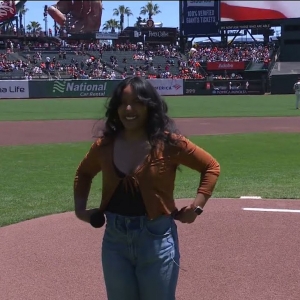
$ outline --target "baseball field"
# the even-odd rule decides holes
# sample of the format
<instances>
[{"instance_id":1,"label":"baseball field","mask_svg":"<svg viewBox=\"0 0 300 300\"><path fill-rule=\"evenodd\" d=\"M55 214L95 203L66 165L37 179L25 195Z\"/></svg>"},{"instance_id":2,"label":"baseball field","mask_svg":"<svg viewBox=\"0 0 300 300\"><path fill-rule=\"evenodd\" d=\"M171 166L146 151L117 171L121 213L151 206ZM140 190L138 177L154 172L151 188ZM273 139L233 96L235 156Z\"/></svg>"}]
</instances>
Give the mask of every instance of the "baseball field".
<instances>
[{"instance_id":1,"label":"baseball field","mask_svg":"<svg viewBox=\"0 0 300 300\"><path fill-rule=\"evenodd\" d=\"M300 225L300 187L300 161L299 156L300 134L300 111L295 109L295 95L167 97L170 116L174 117L182 133L215 156L221 165L221 174L212 199L208 202L206 212L192 225L178 224L182 256L182 269L178 290L178 299L191 300L207 299L237 300L244 299L297 300L300 293L299 272L300 259L297 246L300 242L300 236L294 233ZM78 164L88 150L93 140L93 128L102 122L107 99L58 99L0 100L0 152L1 162L0 183L0 235L1 253L0 262L4 271L0 284L0 290L5 300L24 299L105 299L105 293L99 260L99 249L103 230L96 230L76 220L73 213L72 182ZM175 196L179 207L195 195L200 175L184 167L177 174ZM100 204L101 178L100 173L94 181L89 202L90 208ZM241 196L257 196L263 199L240 199Z\"/></svg>"}]
</instances>

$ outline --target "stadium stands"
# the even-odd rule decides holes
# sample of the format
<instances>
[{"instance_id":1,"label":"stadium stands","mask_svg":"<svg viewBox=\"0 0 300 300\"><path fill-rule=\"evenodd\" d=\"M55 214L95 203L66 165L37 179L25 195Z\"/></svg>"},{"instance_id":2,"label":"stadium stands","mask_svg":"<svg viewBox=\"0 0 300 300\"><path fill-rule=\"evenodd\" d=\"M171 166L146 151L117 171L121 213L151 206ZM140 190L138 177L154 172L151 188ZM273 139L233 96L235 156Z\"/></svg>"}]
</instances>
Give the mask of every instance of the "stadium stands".
<instances>
[{"instance_id":1,"label":"stadium stands","mask_svg":"<svg viewBox=\"0 0 300 300\"><path fill-rule=\"evenodd\" d=\"M209 75L206 67L208 62L243 62L247 63L247 69L254 71L263 69L267 69L275 49L274 43L267 46L252 43L244 44L239 43L224 47L214 44L196 44L184 55L179 52L177 47L168 46L159 46L153 49L147 49L144 51L141 44L121 44L114 47L106 44L98 44L91 43L84 45L77 45L70 49L70 45L54 46L55 50L47 50L49 49L38 43L36 48L25 47L18 45L14 45L10 49L1 50L0 59L0 75L1 79L23 78L32 79L38 78L42 79L69 78L81 79L96 78L100 79L119 78L134 74L144 76L164 78L172 77L176 77L188 79L201 79ZM224 76L219 72L210 72L210 76ZM69 47L67 51L63 50L67 47Z\"/></svg>"}]
</instances>

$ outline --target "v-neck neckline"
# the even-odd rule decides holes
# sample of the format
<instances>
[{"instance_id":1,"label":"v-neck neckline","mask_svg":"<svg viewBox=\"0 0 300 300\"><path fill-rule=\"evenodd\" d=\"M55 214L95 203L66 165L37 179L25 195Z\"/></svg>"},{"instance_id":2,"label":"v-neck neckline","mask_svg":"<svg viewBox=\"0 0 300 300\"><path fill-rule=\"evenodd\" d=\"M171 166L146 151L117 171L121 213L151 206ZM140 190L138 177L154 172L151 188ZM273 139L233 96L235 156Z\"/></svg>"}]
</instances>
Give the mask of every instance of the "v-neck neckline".
<instances>
[{"instance_id":1,"label":"v-neck neckline","mask_svg":"<svg viewBox=\"0 0 300 300\"><path fill-rule=\"evenodd\" d=\"M148 164L153 151L152 146L150 149L148 152L148 153L143 160L132 172L126 173L121 170L120 169L116 164L114 158L114 153L116 137L112 142L112 147L111 151L112 159L112 164L114 171L117 176L117 177L122 179L128 177L134 177L144 169L144 167ZM119 176L119 174L117 173L119 172L123 174L124 176L123 178ZM118 172L116 171L118 170Z\"/></svg>"}]
</instances>

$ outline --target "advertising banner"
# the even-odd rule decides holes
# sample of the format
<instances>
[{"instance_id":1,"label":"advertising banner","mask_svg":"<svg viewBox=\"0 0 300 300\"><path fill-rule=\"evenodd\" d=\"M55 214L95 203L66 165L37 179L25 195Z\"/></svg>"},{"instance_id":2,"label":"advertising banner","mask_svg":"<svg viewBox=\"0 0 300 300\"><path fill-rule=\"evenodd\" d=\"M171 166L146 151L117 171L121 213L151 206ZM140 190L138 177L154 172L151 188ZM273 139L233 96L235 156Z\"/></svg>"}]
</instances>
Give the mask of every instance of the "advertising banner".
<instances>
[{"instance_id":1,"label":"advertising banner","mask_svg":"<svg viewBox=\"0 0 300 300\"><path fill-rule=\"evenodd\" d=\"M207 65L207 70L210 71L227 70L244 70L245 68L245 62L208 62Z\"/></svg>"},{"instance_id":2,"label":"advertising banner","mask_svg":"<svg viewBox=\"0 0 300 300\"><path fill-rule=\"evenodd\" d=\"M199 80L184 80L184 95L188 95L192 96L193 95L253 95L264 94L265 89L261 80L231 80L233 81L227 80L215 80L211 81ZM229 89L229 84L231 81L231 89Z\"/></svg>"},{"instance_id":3,"label":"advertising banner","mask_svg":"<svg viewBox=\"0 0 300 300\"><path fill-rule=\"evenodd\" d=\"M27 47L27 46L22 49L22 50L27 51L25 50L34 51L38 51L36 52L45 51L51 51L55 52L60 51L65 52L78 51L81 49L78 47L61 47L57 46L39 47Z\"/></svg>"},{"instance_id":4,"label":"advertising banner","mask_svg":"<svg viewBox=\"0 0 300 300\"><path fill-rule=\"evenodd\" d=\"M55 80L53 81L30 81L29 84L30 98L64 98L97 97L106 97L111 96L113 90L120 81L118 80Z\"/></svg>"},{"instance_id":5,"label":"advertising banner","mask_svg":"<svg viewBox=\"0 0 300 300\"><path fill-rule=\"evenodd\" d=\"M138 37L139 35L141 38L145 38L145 41L163 41L176 38L177 34L177 29L175 28L164 28L166 27L160 28L153 27L149 28L145 27L146 28L141 28L141 30L139 31L134 31L133 34Z\"/></svg>"},{"instance_id":6,"label":"advertising banner","mask_svg":"<svg viewBox=\"0 0 300 300\"><path fill-rule=\"evenodd\" d=\"M183 80L181 79L149 79L150 83L155 87L159 94L164 96L171 95L183 95Z\"/></svg>"},{"instance_id":7,"label":"advertising banner","mask_svg":"<svg viewBox=\"0 0 300 300\"><path fill-rule=\"evenodd\" d=\"M0 82L0 99L22 99L29 98L29 82L26 80L3 80L1 81Z\"/></svg>"},{"instance_id":8,"label":"advertising banner","mask_svg":"<svg viewBox=\"0 0 300 300\"><path fill-rule=\"evenodd\" d=\"M213 80L210 85L211 89L213 95L240 95L247 94L251 95L264 94L265 88L264 84L262 80Z\"/></svg>"},{"instance_id":9,"label":"advertising banner","mask_svg":"<svg viewBox=\"0 0 300 300\"><path fill-rule=\"evenodd\" d=\"M15 16L16 12L17 12L15 2L14 0L2 0L4 1L0 1L0 22L2 22L10 19Z\"/></svg>"},{"instance_id":10,"label":"advertising banner","mask_svg":"<svg viewBox=\"0 0 300 300\"><path fill-rule=\"evenodd\" d=\"M220 12L220 1L209 0L207 1L182 1L182 16L183 14L182 27L185 35L190 36L201 35L205 36L209 35L218 34L219 30Z\"/></svg>"},{"instance_id":11,"label":"advertising banner","mask_svg":"<svg viewBox=\"0 0 300 300\"><path fill-rule=\"evenodd\" d=\"M114 40L118 39L118 33L104 32L96 32L95 34L95 38L99 40Z\"/></svg>"},{"instance_id":12,"label":"advertising banner","mask_svg":"<svg viewBox=\"0 0 300 300\"><path fill-rule=\"evenodd\" d=\"M261 90L252 90L240 89L237 89L233 90L212 90L211 93L213 95L256 95L263 94L263 91Z\"/></svg>"}]
</instances>

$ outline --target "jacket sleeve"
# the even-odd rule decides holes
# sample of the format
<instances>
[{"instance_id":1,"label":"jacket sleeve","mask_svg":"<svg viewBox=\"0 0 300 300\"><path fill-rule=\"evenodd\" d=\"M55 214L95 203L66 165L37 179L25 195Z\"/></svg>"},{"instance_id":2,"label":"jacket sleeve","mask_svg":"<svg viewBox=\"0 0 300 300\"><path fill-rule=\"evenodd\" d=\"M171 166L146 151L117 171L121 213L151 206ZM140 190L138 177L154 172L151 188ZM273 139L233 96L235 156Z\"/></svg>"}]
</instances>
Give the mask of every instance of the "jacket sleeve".
<instances>
[{"instance_id":1,"label":"jacket sleeve","mask_svg":"<svg viewBox=\"0 0 300 300\"><path fill-rule=\"evenodd\" d=\"M100 144L101 142L100 139L93 143L90 149L83 159L80 163L76 171L74 182L74 197L76 198L83 199L87 200L90 190L93 178L101 171L100 152Z\"/></svg>"},{"instance_id":2,"label":"jacket sleeve","mask_svg":"<svg viewBox=\"0 0 300 300\"><path fill-rule=\"evenodd\" d=\"M188 139L181 136L178 144L179 150L175 156L176 163L179 165L183 165L189 168L197 171L201 174L200 181L197 192L210 196L211 196L217 182L218 178L220 174L220 166L216 159L210 154L203 149L199 147Z\"/></svg>"}]
</instances>

